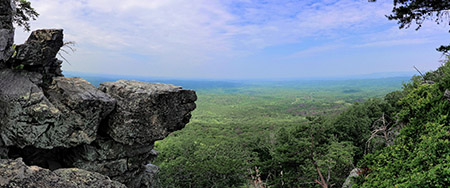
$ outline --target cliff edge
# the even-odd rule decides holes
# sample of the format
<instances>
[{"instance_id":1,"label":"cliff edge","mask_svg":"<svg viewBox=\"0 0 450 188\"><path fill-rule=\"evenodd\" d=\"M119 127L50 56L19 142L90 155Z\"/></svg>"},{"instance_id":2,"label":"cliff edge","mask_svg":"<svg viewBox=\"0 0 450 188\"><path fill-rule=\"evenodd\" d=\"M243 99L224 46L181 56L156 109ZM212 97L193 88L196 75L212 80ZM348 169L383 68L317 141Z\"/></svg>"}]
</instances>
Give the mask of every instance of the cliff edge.
<instances>
[{"instance_id":1,"label":"cliff edge","mask_svg":"<svg viewBox=\"0 0 450 188\"><path fill-rule=\"evenodd\" d=\"M63 29L46 29L33 31L25 43L12 48L14 29L11 29L11 15L6 13L14 10L10 0L0 0L0 151L0 186L13 187L123 187L153 187L153 167L151 163L158 153L153 148L154 141L163 139L171 132L182 129L189 121L192 112L195 108L196 94L194 90L188 90L173 85L132 81L103 82L98 88L81 78L69 78L63 76L61 68L62 62L55 57L63 44Z\"/></svg>"}]
</instances>

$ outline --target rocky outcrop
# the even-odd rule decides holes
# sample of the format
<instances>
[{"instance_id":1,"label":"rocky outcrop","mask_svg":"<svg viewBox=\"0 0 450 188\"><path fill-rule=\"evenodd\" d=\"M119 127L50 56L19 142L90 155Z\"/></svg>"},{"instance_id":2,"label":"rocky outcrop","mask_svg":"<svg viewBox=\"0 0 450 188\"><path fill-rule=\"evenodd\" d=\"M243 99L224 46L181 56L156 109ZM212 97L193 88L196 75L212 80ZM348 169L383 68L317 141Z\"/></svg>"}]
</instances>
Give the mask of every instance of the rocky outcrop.
<instances>
[{"instance_id":1,"label":"rocky outcrop","mask_svg":"<svg viewBox=\"0 0 450 188\"><path fill-rule=\"evenodd\" d=\"M13 0L1 0L0 3L0 68L6 67L5 66L5 62L9 60L9 58L13 55L14 49L13 51L12 46L14 42L14 29L12 21L13 21L13 16L15 9L15 5Z\"/></svg>"},{"instance_id":2,"label":"rocky outcrop","mask_svg":"<svg viewBox=\"0 0 450 188\"><path fill-rule=\"evenodd\" d=\"M17 45L16 49L17 53L14 58L16 63L20 63L27 67L36 67L43 68L47 67L49 61L53 60L63 45L63 29L42 29L40 30L33 31L29 37L24 44Z\"/></svg>"},{"instance_id":3,"label":"rocky outcrop","mask_svg":"<svg viewBox=\"0 0 450 188\"><path fill-rule=\"evenodd\" d=\"M108 82L100 84L100 89L117 100L117 107L108 120L108 127L107 132L114 140L123 144L131 145L136 144L150 144L157 140L161 140L171 132L181 129L189 120L191 116L190 113L196 107L194 102L196 98L195 92L191 90L184 90L180 87L165 84L153 83L148 83L136 81L125 81L121 80L116 82Z\"/></svg>"},{"instance_id":4,"label":"rocky outcrop","mask_svg":"<svg viewBox=\"0 0 450 188\"><path fill-rule=\"evenodd\" d=\"M2 126L0 126L0 136L5 146L16 146L22 148L29 146L37 148L50 149L57 147L71 147L86 143L88 144L95 140L98 128L101 122L113 109L115 104L115 100L97 89L97 88L81 78L71 78L59 77L54 79L53 84L49 88L45 89L38 86L42 81L39 73L33 73L25 71L15 71L8 69L0 70L0 84L2 87L0 90L0 121Z\"/></svg>"},{"instance_id":5,"label":"rocky outcrop","mask_svg":"<svg viewBox=\"0 0 450 188\"><path fill-rule=\"evenodd\" d=\"M117 105L103 124L100 130L100 135L93 143L86 145L82 145L72 150L64 163L71 166L105 174L115 180L126 183L128 187L145 187L150 186L149 177L154 177L154 171L148 170L148 164L156 157L157 152L153 150L153 143L157 140L161 140L171 132L182 129L189 120L191 116L190 112L195 109L195 104L196 96L194 91L190 90L185 90L180 87L164 84L139 82L137 81L119 81L113 82L102 83L100 89L117 101Z\"/></svg>"},{"instance_id":6,"label":"rocky outcrop","mask_svg":"<svg viewBox=\"0 0 450 188\"><path fill-rule=\"evenodd\" d=\"M73 168L65 169L59 169L52 172L52 171L35 166L28 166L20 159L12 160L0 159L0 187L19 188L30 188L34 187L45 188L88 188L92 187L113 188L126 188L126 186L105 176L98 173Z\"/></svg>"},{"instance_id":7,"label":"rocky outcrop","mask_svg":"<svg viewBox=\"0 0 450 188\"><path fill-rule=\"evenodd\" d=\"M38 85L42 83L40 79L42 78L40 74L27 72L19 72L8 69L4 69L0 71L0 142L7 146L13 146L24 147L28 145L32 145L38 142L41 143L41 137L50 126L54 125L57 117L58 111L45 97L43 90Z\"/></svg>"},{"instance_id":8,"label":"rocky outcrop","mask_svg":"<svg viewBox=\"0 0 450 188\"><path fill-rule=\"evenodd\" d=\"M54 133L50 134L55 138L53 140L66 137L66 141L61 141L61 146L73 146L78 145L81 143L86 143L88 144L95 140L101 121L114 109L116 101L108 95L102 92L85 80L80 78L74 78L58 77L53 79L52 85L47 89L45 91L50 102L59 110L60 114L59 118L61 123L56 126L58 128L50 129ZM55 141L52 141L53 145L55 145Z\"/></svg>"},{"instance_id":9,"label":"rocky outcrop","mask_svg":"<svg viewBox=\"0 0 450 188\"><path fill-rule=\"evenodd\" d=\"M56 56L61 48L64 44L63 39L63 30L59 29L40 29L32 32L30 36L24 44L18 45L16 47L16 54L9 62L8 66L13 67L20 67L20 69L28 70L28 71L41 73L43 76L43 83L47 85L51 84L53 77L63 76L61 68L62 61L57 59Z\"/></svg>"},{"instance_id":10,"label":"rocky outcrop","mask_svg":"<svg viewBox=\"0 0 450 188\"><path fill-rule=\"evenodd\" d=\"M74 167L100 173L108 176L114 180L125 183L129 187L141 187L141 184L146 184L141 179L146 173L146 165L150 163L155 158L157 154L153 149L153 144L149 145L125 145L104 137L98 139L90 145L83 145L72 150L68 153L68 157L65 159L64 163Z\"/></svg>"},{"instance_id":11,"label":"rocky outcrop","mask_svg":"<svg viewBox=\"0 0 450 188\"><path fill-rule=\"evenodd\" d=\"M60 63L55 57L63 44L62 30L39 30L33 32L26 43L17 47L17 54L6 62L7 66L0 69L0 158L7 158L11 159L22 158L27 165L36 165L40 167L26 166L20 161L4 160L0 162L4 167L0 173L5 174L6 179L0 176L0 186L19 187L73 187L110 187L121 186L111 183L103 186L101 182L113 182L107 178L123 183L128 187L151 187L155 185L153 179L157 168L150 164L158 153L153 148L154 141L163 139L171 132L181 129L188 123L195 106L196 95L194 91L171 85L130 81L122 81L102 83L99 89L83 79L62 77ZM69 184L63 180L74 180ZM40 180L46 184L39 184Z\"/></svg>"}]
</instances>

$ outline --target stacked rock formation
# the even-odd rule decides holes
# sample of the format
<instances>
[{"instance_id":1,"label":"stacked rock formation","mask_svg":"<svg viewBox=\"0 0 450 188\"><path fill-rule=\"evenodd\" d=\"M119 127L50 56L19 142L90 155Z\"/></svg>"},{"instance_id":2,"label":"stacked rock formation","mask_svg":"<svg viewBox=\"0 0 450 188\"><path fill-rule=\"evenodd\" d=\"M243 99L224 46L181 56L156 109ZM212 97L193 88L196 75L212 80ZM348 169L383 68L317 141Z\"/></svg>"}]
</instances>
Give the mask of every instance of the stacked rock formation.
<instances>
[{"instance_id":1,"label":"stacked rock formation","mask_svg":"<svg viewBox=\"0 0 450 188\"><path fill-rule=\"evenodd\" d=\"M152 187L153 165L149 165L158 153L153 148L154 141L162 139L172 132L183 128L188 122L195 107L196 95L194 91L171 85L133 81L104 82L99 88L80 78L66 78L61 73L61 61L55 58L63 43L63 30L34 30L25 44L16 46L15 56L3 59L0 64L0 186L15 187L93 187L104 183L105 187Z\"/></svg>"}]
</instances>

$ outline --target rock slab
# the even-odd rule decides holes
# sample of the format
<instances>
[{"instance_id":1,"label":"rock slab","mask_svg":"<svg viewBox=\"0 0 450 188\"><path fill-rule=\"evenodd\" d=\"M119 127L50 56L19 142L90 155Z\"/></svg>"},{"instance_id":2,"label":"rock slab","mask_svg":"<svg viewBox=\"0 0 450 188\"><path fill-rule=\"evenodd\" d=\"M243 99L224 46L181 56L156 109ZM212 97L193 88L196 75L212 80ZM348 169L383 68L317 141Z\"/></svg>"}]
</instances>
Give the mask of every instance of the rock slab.
<instances>
[{"instance_id":1,"label":"rock slab","mask_svg":"<svg viewBox=\"0 0 450 188\"><path fill-rule=\"evenodd\" d=\"M42 76L38 73L23 71L16 71L8 69L0 70L0 136L5 146L14 146L22 148L29 146L45 149L51 149L57 147L71 147L86 143L90 143L94 141L96 137L98 128L102 119L112 111L115 105L115 100L99 90L94 86L88 82L80 78L69 78L61 77L55 79L52 86L45 90L38 86L42 81Z\"/></svg>"},{"instance_id":2,"label":"rock slab","mask_svg":"<svg viewBox=\"0 0 450 188\"><path fill-rule=\"evenodd\" d=\"M11 59L9 67L20 67L25 70L41 73L43 76L43 81L45 85L49 85L52 81L52 78L55 77L63 76L61 68L62 61L57 59L56 57L61 48L64 44L63 39L63 29L43 29L39 30L33 31L25 43L20 45L17 45L16 50L16 55Z\"/></svg>"},{"instance_id":3,"label":"rock slab","mask_svg":"<svg viewBox=\"0 0 450 188\"><path fill-rule=\"evenodd\" d=\"M88 188L92 187L105 188L126 188L126 186L118 182L111 180L106 176L100 174L79 169L69 168L71 169L59 169L52 172L52 171L35 166L27 166L20 158L15 160L0 159L0 187L19 188L31 188L35 187L44 188Z\"/></svg>"},{"instance_id":4,"label":"rock slab","mask_svg":"<svg viewBox=\"0 0 450 188\"><path fill-rule=\"evenodd\" d=\"M136 144L140 145L151 144L155 141L163 139L171 132L182 129L188 123L191 116L191 112L196 108L195 102L197 98L194 90L185 90L180 87L172 85L156 83L151 83L136 81L127 81L122 80L114 82L106 82L99 85L101 90L117 100L117 106L110 116L108 120L107 134L112 137L115 141L125 144L131 145Z\"/></svg>"}]
</instances>

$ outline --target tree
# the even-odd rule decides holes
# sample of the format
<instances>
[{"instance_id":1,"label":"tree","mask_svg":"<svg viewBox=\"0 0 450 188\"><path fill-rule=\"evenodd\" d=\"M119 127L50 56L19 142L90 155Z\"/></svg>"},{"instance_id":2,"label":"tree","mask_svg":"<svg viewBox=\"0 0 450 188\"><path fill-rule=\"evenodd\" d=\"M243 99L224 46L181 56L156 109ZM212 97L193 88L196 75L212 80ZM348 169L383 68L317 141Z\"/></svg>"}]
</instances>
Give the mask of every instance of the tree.
<instances>
[{"instance_id":1,"label":"tree","mask_svg":"<svg viewBox=\"0 0 450 188\"><path fill-rule=\"evenodd\" d=\"M450 25L450 1L446 0L394 0L394 6L391 15L386 16L390 20L397 20L399 25L399 29L409 28L412 23L415 23L417 26L416 30L420 29L425 20L434 20L438 24L444 23ZM443 45L436 49L444 54L448 54L450 50L450 45ZM374 2L377 0L369 0L369 2Z\"/></svg>"},{"instance_id":2,"label":"tree","mask_svg":"<svg viewBox=\"0 0 450 188\"><path fill-rule=\"evenodd\" d=\"M324 119L320 117L308 117L309 123L301 123L293 127L284 127L279 130L275 136L272 148L267 151L263 148L257 150L259 158L257 163L260 168L261 176L262 181L267 183L268 187L323 187L341 186L348 174L354 167L352 162L356 149L351 142L337 140L331 132L333 128L323 123Z\"/></svg>"},{"instance_id":3,"label":"tree","mask_svg":"<svg viewBox=\"0 0 450 188\"><path fill-rule=\"evenodd\" d=\"M29 21L32 20L36 20L36 19L39 15L35 10L35 9L31 7L31 3L29 1L25 0L14 0L14 2L16 6L16 13L15 13L13 18L13 22L19 26L24 28L25 31L30 31L30 26Z\"/></svg>"},{"instance_id":4,"label":"tree","mask_svg":"<svg viewBox=\"0 0 450 188\"><path fill-rule=\"evenodd\" d=\"M175 133L161 141L155 143L155 147L159 152L158 158L153 162L161 168L159 175L160 187L171 187L175 188L180 187L236 187L245 183L248 176L247 172L250 167L246 161L252 161L251 154L245 150L242 145L231 137L217 135L216 137L206 136L207 135L199 136L191 135L191 132ZM176 134L183 134L181 137Z\"/></svg>"},{"instance_id":5,"label":"tree","mask_svg":"<svg viewBox=\"0 0 450 188\"><path fill-rule=\"evenodd\" d=\"M400 99L399 104L403 107L397 115L399 120L395 123L405 125L396 136L395 141L393 144L364 157L360 166L365 170L355 187L448 187L450 184L450 154L450 113L448 109L450 108L450 96L446 94L450 85L450 59L446 63L435 71L426 74L424 78L432 80L435 84L408 84L406 95Z\"/></svg>"}]
</instances>

